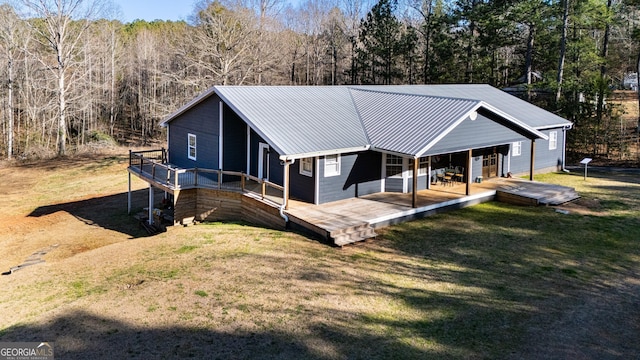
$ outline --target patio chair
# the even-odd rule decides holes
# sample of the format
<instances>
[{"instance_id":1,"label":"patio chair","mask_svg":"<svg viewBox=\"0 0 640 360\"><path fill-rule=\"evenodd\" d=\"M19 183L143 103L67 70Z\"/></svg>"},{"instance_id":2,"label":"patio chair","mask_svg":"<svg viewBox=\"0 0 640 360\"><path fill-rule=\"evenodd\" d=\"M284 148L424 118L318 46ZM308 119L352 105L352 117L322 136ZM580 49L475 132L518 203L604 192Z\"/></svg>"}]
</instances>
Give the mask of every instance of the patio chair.
<instances>
[{"instance_id":1,"label":"patio chair","mask_svg":"<svg viewBox=\"0 0 640 360\"><path fill-rule=\"evenodd\" d=\"M454 175L453 177L456 182L464 182L464 172L465 168L460 166L456 166Z\"/></svg>"}]
</instances>

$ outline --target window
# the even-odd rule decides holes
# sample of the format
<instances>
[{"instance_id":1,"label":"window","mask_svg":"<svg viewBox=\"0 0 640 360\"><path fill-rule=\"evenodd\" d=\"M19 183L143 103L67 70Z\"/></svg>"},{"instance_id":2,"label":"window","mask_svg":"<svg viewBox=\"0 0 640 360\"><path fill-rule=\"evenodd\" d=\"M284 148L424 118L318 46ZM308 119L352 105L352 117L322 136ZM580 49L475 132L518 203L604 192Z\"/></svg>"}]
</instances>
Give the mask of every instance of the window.
<instances>
[{"instance_id":1,"label":"window","mask_svg":"<svg viewBox=\"0 0 640 360\"><path fill-rule=\"evenodd\" d=\"M428 165L428 157L421 157L420 159L419 157L418 170L418 176L422 176L427 175ZM409 164L410 170L411 168L410 173L413 173L414 159L410 159Z\"/></svg>"},{"instance_id":2,"label":"window","mask_svg":"<svg viewBox=\"0 0 640 360\"><path fill-rule=\"evenodd\" d=\"M557 147L557 131L551 131L549 134L549 150L555 150Z\"/></svg>"},{"instance_id":3,"label":"window","mask_svg":"<svg viewBox=\"0 0 640 360\"><path fill-rule=\"evenodd\" d=\"M428 168L429 162L428 157L421 157L419 160L419 164L418 175L427 175Z\"/></svg>"},{"instance_id":4,"label":"window","mask_svg":"<svg viewBox=\"0 0 640 360\"><path fill-rule=\"evenodd\" d=\"M340 175L340 155L329 155L325 156L325 177L336 176Z\"/></svg>"},{"instance_id":5,"label":"window","mask_svg":"<svg viewBox=\"0 0 640 360\"><path fill-rule=\"evenodd\" d=\"M386 177L394 177L401 176L402 172L402 168L403 160L401 156L386 154Z\"/></svg>"},{"instance_id":6,"label":"window","mask_svg":"<svg viewBox=\"0 0 640 360\"><path fill-rule=\"evenodd\" d=\"M188 134L188 158L192 160L196 160L197 151L196 150L196 135L192 134Z\"/></svg>"},{"instance_id":7,"label":"window","mask_svg":"<svg viewBox=\"0 0 640 360\"><path fill-rule=\"evenodd\" d=\"M522 147L522 142L520 141L518 142L514 142L512 145L512 156L519 156L521 155Z\"/></svg>"},{"instance_id":8,"label":"window","mask_svg":"<svg viewBox=\"0 0 640 360\"><path fill-rule=\"evenodd\" d=\"M300 174L305 175L311 177L313 176L313 158L303 158L304 159L301 159L300 167L300 171L299 169Z\"/></svg>"}]
</instances>

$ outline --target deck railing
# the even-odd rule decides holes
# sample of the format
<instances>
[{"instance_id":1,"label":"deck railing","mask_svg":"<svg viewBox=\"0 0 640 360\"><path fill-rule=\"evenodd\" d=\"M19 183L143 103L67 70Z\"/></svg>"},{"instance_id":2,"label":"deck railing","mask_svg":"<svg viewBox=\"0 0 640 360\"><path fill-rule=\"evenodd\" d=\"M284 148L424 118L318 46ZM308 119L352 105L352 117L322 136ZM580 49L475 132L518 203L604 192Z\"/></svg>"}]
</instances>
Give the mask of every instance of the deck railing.
<instances>
[{"instance_id":1,"label":"deck railing","mask_svg":"<svg viewBox=\"0 0 640 360\"><path fill-rule=\"evenodd\" d=\"M178 168L167 163L166 149L134 152L130 151L129 168L144 178L173 190L180 190L198 188L216 189L254 194L264 200L268 200L283 205L284 188L279 185L242 172L198 168L184 169Z\"/></svg>"}]
</instances>

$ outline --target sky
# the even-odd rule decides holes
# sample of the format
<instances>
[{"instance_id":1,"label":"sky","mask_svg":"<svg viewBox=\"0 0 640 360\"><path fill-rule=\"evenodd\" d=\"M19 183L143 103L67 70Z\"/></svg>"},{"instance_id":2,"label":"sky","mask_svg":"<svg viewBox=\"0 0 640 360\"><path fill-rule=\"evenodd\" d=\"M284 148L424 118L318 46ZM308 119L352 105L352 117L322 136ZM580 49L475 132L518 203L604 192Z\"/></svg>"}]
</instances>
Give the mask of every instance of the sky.
<instances>
[{"instance_id":1,"label":"sky","mask_svg":"<svg viewBox=\"0 0 640 360\"><path fill-rule=\"evenodd\" d=\"M141 19L149 21L156 20L186 20L192 14L196 0L113 0L120 8L122 16L120 20L124 22L130 22L136 19Z\"/></svg>"}]
</instances>

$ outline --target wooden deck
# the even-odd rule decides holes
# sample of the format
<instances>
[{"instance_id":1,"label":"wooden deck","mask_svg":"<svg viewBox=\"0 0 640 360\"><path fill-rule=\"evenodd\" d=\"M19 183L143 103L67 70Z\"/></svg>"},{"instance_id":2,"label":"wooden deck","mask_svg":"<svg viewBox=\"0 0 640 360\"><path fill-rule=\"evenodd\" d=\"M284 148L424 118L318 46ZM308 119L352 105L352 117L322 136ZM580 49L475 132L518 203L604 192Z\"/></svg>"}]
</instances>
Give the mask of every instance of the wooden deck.
<instances>
[{"instance_id":1,"label":"wooden deck","mask_svg":"<svg viewBox=\"0 0 640 360\"><path fill-rule=\"evenodd\" d=\"M553 204L549 202L545 203L544 199L560 199L564 202L578 198L572 188L554 185L515 179L495 178L483 182L470 184L471 195L465 195L465 183L451 186L434 185L431 190L423 190L418 193L418 207L412 208L412 194L390 193L380 193L318 205L291 201L287 214L295 227L309 231L339 246L375 236L374 229L421 218L441 212L453 210L493 200L502 197L503 201L525 205Z\"/></svg>"},{"instance_id":2,"label":"wooden deck","mask_svg":"<svg viewBox=\"0 0 640 360\"><path fill-rule=\"evenodd\" d=\"M472 184L470 196L465 195L466 184L459 184L451 186L434 185L431 190L423 190L418 193L417 208L412 207L412 194L390 193L377 193L357 198L353 198L320 205L291 201L287 214L295 227L309 231L338 245L342 245L375 236L371 229L383 227L402 222L425 217L439 212L456 209L484 202L494 200L496 193L496 189L500 186L499 182L488 181L480 184Z\"/></svg>"}]
</instances>

